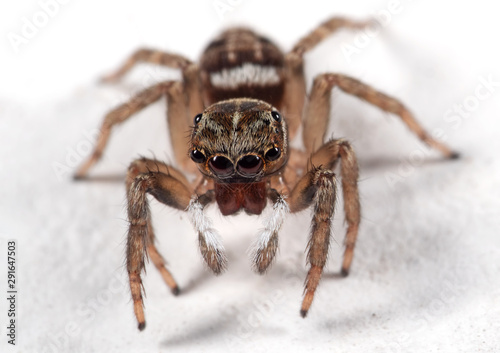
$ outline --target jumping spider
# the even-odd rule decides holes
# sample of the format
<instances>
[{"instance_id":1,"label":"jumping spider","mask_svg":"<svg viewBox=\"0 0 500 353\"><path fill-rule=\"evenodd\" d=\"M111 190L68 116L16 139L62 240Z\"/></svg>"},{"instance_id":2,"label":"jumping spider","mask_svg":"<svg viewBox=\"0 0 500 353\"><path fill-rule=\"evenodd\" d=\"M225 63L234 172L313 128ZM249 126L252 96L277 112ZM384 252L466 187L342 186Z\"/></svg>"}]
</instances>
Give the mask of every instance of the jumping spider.
<instances>
[{"instance_id":1,"label":"jumping spider","mask_svg":"<svg viewBox=\"0 0 500 353\"><path fill-rule=\"evenodd\" d=\"M180 291L155 245L147 194L151 194L160 202L188 213L198 235L201 253L208 267L217 275L224 270L227 262L220 237L204 213L204 208L215 201L223 215L233 215L243 210L248 214L260 215L269 199L273 209L265 227L258 236L252 260L257 273L264 273L272 263L278 247L278 233L286 215L314 206L307 257L310 267L306 278L304 295L300 313L305 318L310 307L326 261L329 247L331 223L335 206L337 179L333 171L339 160L347 230L341 274L347 275L351 265L360 219L357 160L350 143L343 139L331 139L324 143L330 112L331 90L336 87L399 117L420 139L449 158L456 158L457 154L429 136L406 108L396 99L386 95L351 77L334 73L319 74L315 79L310 94L306 94L302 57L329 35L343 28L360 29L369 24L342 18L331 18L304 37L285 55L271 41L247 29L239 28L228 29L208 45L197 64L179 55L144 49L136 51L117 72L105 78L106 82L118 80L139 62L152 63L182 70L182 80L161 82L144 90L105 116L94 152L75 174L75 178L84 178L90 169L100 158L109 138L112 127L123 122L135 113L164 96L167 100L169 131L179 169L153 159L140 158L131 163L126 179L129 227L127 246L127 267L135 313L140 331L145 327L141 276L147 255L151 259L174 294ZM302 125L303 150L290 147L288 142L296 136ZM200 174L194 182L189 182L183 172Z\"/></svg>"}]
</instances>

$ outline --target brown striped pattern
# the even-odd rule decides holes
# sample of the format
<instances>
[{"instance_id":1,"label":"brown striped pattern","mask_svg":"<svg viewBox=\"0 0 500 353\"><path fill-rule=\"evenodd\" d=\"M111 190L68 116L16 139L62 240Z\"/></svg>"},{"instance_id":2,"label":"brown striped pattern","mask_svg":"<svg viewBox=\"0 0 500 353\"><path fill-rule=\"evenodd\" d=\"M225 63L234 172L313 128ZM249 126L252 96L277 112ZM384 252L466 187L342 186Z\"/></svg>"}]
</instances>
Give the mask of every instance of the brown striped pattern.
<instances>
[{"instance_id":1,"label":"brown striped pattern","mask_svg":"<svg viewBox=\"0 0 500 353\"><path fill-rule=\"evenodd\" d=\"M200 73L205 92L205 99L207 105L223 100L234 98L252 98L264 100L281 109L284 89L284 55L273 43L266 38L258 35L248 29L234 28L224 32L207 46L200 60ZM229 70L242 67L249 64L256 68L274 68L280 81L269 84L260 84L245 82L235 87L217 87L212 84L210 79L211 75L220 73L224 70Z\"/></svg>"}]
</instances>

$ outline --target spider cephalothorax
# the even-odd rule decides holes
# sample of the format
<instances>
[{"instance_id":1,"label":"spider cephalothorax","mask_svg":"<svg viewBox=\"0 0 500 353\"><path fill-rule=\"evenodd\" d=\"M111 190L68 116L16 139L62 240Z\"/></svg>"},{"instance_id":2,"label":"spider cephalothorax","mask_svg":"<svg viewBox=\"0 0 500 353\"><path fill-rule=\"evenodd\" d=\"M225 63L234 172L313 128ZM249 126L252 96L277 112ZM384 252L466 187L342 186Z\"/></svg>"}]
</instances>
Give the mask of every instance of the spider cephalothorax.
<instances>
[{"instance_id":1,"label":"spider cephalothorax","mask_svg":"<svg viewBox=\"0 0 500 353\"><path fill-rule=\"evenodd\" d=\"M252 99L231 99L214 104L206 109L204 113L195 117L193 132L191 139L191 158L198 166L202 173L221 182L245 182L260 181L264 176L268 176L280 170L285 164L287 160L287 142L286 123L277 110L266 102Z\"/></svg>"},{"instance_id":2,"label":"spider cephalothorax","mask_svg":"<svg viewBox=\"0 0 500 353\"><path fill-rule=\"evenodd\" d=\"M287 143L287 129L285 121L277 110L269 104L259 100L245 98L227 100L216 103L209 107L201 114L195 116L191 142L190 157L197 164L200 171L205 176L214 180L215 198L223 216L233 214L243 209L250 214L260 214L265 206L267 197L265 178L277 173L286 165L288 148Z\"/></svg>"},{"instance_id":3,"label":"spider cephalothorax","mask_svg":"<svg viewBox=\"0 0 500 353\"><path fill-rule=\"evenodd\" d=\"M221 239L204 212L205 206L215 202L223 215L231 215L243 210L249 214L260 214L270 200L273 209L263 229L259 231L252 256L253 266L258 273L264 273L273 262L278 246L278 233L286 215L311 207L313 211L307 257L309 266L300 314L305 317L310 307L328 255L331 222L335 208L337 178L333 171L339 160L346 224L345 248L341 274L347 275L351 266L360 220L360 209L357 183L358 169L355 154L350 144L344 139L325 140L330 113L331 90L336 87L399 117L421 140L450 158L458 156L446 146L430 137L406 108L398 101L353 78L341 74L327 73L316 76L308 96L303 71L303 55L330 34L341 28L359 29L368 23L333 17L299 41L289 53L284 54L271 41L247 29L238 28L225 31L207 46L198 65L181 56L148 49L138 50L116 74L106 77L108 81L120 78L138 62L149 62L180 69L183 77L181 81L164 81L144 90L128 102L116 108L105 117L94 153L76 173L75 178L83 178L101 156L113 126L124 121L134 113L166 95L170 136L176 161L181 170L157 160L142 158L131 162L126 179L129 227L127 242L127 266L135 314L141 330L145 327L141 274L144 270L146 253L153 262L174 294L180 291L156 247L147 194L151 194L160 202L188 213L198 235L201 253L208 267L217 275L228 265ZM297 134L301 126L303 149L291 148L289 143ZM190 183L184 173L198 173L199 177Z\"/></svg>"}]
</instances>

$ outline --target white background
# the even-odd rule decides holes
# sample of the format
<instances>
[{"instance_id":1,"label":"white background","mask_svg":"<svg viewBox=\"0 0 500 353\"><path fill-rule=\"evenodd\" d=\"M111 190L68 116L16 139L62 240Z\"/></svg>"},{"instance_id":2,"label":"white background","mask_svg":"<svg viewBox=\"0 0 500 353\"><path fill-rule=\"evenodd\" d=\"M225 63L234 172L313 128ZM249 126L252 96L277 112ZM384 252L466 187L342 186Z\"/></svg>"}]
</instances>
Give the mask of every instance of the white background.
<instances>
[{"instance_id":1,"label":"white background","mask_svg":"<svg viewBox=\"0 0 500 353\"><path fill-rule=\"evenodd\" d=\"M247 252L263 219L243 216L224 218L213 207L208 211L222 234L230 262L228 273L216 278L203 267L193 231L185 215L153 202L153 215L160 248L183 292L178 298L172 296L151 264L145 277L147 326L144 332L137 331L123 265L126 223L122 177L129 162L140 154L172 161L166 134L163 103L155 104L115 131L103 160L92 173L97 176L110 176L108 182L73 183L70 174L88 152L89 138L106 112L158 77L179 78L176 71L141 66L118 85L98 85L98 78L118 66L134 49L145 46L180 53L195 60L209 40L228 24L250 25L288 50L303 35L330 16L343 15L361 20L392 8L387 1L326 2L225 1L231 8L220 17L211 1L171 2L151 1L69 1L44 17L39 1L3 2L0 6L0 147L0 262L5 265L6 239L18 239L19 255L18 347L6 347L6 300L0 302L0 347L14 351L31 352L253 351L412 352L498 352L500 324L500 251L499 226L500 196L499 131L500 63L498 11L487 1L401 1L381 33L363 41L359 34L346 31L331 37L308 55L306 71L310 82L317 73L334 71L352 75L402 100L430 132L438 133L463 156L459 161L445 161L418 142L396 118L338 92L334 93L331 134L351 140L359 157L363 219L351 274L347 279L338 278L344 229L341 205L337 213L329 263L307 319L299 317L303 281L306 274L304 251L309 231L310 210L290 217L281 231L281 250L274 266L265 277L251 273ZM26 39L13 44L23 33L24 20L40 25ZM5 293L5 269L0 268L0 290ZM346 46L358 48L355 54L345 55ZM462 116L447 111L462 105ZM488 89L483 80L495 82Z\"/></svg>"}]
</instances>

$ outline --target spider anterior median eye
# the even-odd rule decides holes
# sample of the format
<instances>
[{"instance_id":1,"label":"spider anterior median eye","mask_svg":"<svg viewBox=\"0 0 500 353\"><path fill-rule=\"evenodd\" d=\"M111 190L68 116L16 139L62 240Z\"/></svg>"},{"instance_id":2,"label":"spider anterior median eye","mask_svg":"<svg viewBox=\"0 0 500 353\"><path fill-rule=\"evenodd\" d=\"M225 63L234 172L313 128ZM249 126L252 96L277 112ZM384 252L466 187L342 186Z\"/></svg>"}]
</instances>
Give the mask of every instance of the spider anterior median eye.
<instances>
[{"instance_id":1,"label":"spider anterior median eye","mask_svg":"<svg viewBox=\"0 0 500 353\"><path fill-rule=\"evenodd\" d=\"M282 118L280 114L276 111L272 111L271 114L274 119L279 122L279 120L280 122Z\"/></svg>"},{"instance_id":2,"label":"spider anterior median eye","mask_svg":"<svg viewBox=\"0 0 500 353\"><path fill-rule=\"evenodd\" d=\"M279 158L281 154L281 152L280 148L276 147L274 147L267 151L265 155L265 158L270 161L273 161Z\"/></svg>"},{"instance_id":3,"label":"spider anterior median eye","mask_svg":"<svg viewBox=\"0 0 500 353\"><path fill-rule=\"evenodd\" d=\"M223 156L216 156L212 158L211 158L209 162L209 166L213 173L214 173L218 176L226 176L232 174L234 168L232 162L227 158Z\"/></svg>"},{"instance_id":4,"label":"spider anterior median eye","mask_svg":"<svg viewBox=\"0 0 500 353\"><path fill-rule=\"evenodd\" d=\"M201 121L202 115L203 114L200 114L196 115L194 119L194 123L197 124Z\"/></svg>"},{"instance_id":5,"label":"spider anterior median eye","mask_svg":"<svg viewBox=\"0 0 500 353\"><path fill-rule=\"evenodd\" d=\"M249 175L253 174L257 174L262 168L263 167L263 163L261 158L255 155L248 155L243 157L239 160L237 164L237 168L240 173Z\"/></svg>"},{"instance_id":6,"label":"spider anterior median eye","mask_svg":"<svg viewBox=\"0 0 500 353\"><path fill-rule=\"evenodd\" d=\"M192 150L190 154L191 159L196 163L201 163L205 162L206 158L204 154L198 150L194 149L196 150Z\"/></svg>"}]
</instances>

